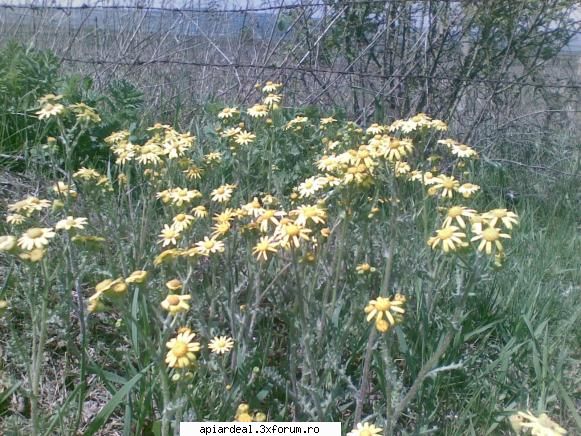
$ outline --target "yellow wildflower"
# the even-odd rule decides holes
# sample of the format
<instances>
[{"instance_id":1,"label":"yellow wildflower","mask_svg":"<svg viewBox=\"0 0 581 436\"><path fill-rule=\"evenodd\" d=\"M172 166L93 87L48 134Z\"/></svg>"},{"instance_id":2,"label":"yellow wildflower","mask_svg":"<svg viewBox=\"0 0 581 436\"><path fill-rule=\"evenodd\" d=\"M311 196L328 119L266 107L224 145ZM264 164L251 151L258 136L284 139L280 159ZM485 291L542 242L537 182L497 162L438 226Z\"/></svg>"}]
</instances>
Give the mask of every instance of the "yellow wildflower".
<instances>
[{"instance_id":1,"label":"yellow wildflower","mask_svg":"<svg viewBox=\"0 0 581 436\"><path fill-rule=\"evenodd\" d=\"M442 197L453 198L453 191L458 191L459 187L459 182L452 176L441 175L437 177L437 181L433 188L440 190L441 188L442 192L441 193Z\"/></svg>"},{"instance_id":2,"label":"yellow wildflower","mask_svg":"<svg viewBox=\"0 0 581 436\"><path fill-rule=\"evenodd\" d=\"M268 259L267 255L270 251L270 253L277 253L277 244L273 238L267 237L261 237L258 243L254 246L253 250L253 254L256 256L258 260L262 260L266 261Z\"/></svg>"},{"instance_id":3,"label":"yellow wildflower","mask_svg":"<svg viewBox=\"0 0 581 436\"><path fill-rule=\"evenodd\" d=\"M4 236L0 236L0 252L7 252L11 251L16 247L17 243L17 241L16 237L9 235L2 235Z\"/></svg>"},{"instance_id":4,"label":"yellow wildflower","mask_svg":"<svg viewBox=\"0 0 581 436\"><path fill-rule=\"evenodd\" d=\"M130 276L124 280L128 283L136 283L140 284L145 282L148 276L148 272L143 270L137 270L133 272L132 272Z\"/></svg>"},{"instance_id":5,"label":"yellow wildflower","mask_svg":"<svg viewBox=\"0 0 581 436\"><path fill-rule=\"evenodd\" d=\"M356 266L356 270L358 274L362 274L374 272L376 271L376 268L371 266L369 263L362 263Z\"/></svg>"},{"instance_id":6,"label":"yellow wildflower","mask_svg":"<svg viewBox=\"0 0 581 436\"><path fill-rule=\"evenodd\" d=\"M25 250L31 250L34 248L42 248L49 244L49 239L54 237L56 235L52 228L31 228L26 231L18 240L18 246Z\"/></svg>"},{"instance_id":7,"label":"yellow wildflower","mask_svg":"<svg viewBox=\"0 0 581 436\"><path fill-rule=\"evenodd\" d=\"M501 238L510 239L510 235L503 233L498 229L489 225L485 229L481 229L483 228L473 230L476 235L470 241L481 241L478 247L478 251L485 251L488 255L492 254L493 243L497 250L501 252L503 251L503 247L501 242Z\"/></svg>"},{"instance_id":8,"label":"yellow wildflower","mask_svg":"<svg viewBox=\"0 0 581 436\"><path fill-rule=\"evenodd\" d=\"M512 229L514 223L516 226L518 223L518 216L516 213L508 211L507 209L493 209L483 214L483 217L489 222L490 226L495 226L499 220L507 229Z\"/></svg>"},{"instance_id":9,"label":"yellow wildflower","mask_svg":"<svg viewBox=\"0 0 581 436\"><path fill-rule=\"evenodd\" d=\"M185 368L191 365L196 361L196 357L194 353L198 352L200 349L200 343L192 341L196 334L192 332L185 332L183 333L179 333L176 338L172 338L169 342L166 343L166 347L170 350L167 354L165 361L169 367L176 368Z\"/></svg>"},{"instance_id":10,"label":"yellow wildflower","mask_svg":"<svg viewBox=\"0 0 581 436\"><path fill-rule=\"evenodd\" d=\"M480 186L470 183L464 183L466 184L462 184L458 189L458 192L465 198L469 198L475 194L479 189L480 191Z\"/></svg>"},{"instance_id":11,"label":"yellow wildflower","mask_svg":"<svg viewBox=\"0 0 581 436\"><path fill-rule=\"evenodd\" d=\"M247 109L247 111L248 115L254 118L259 118L266 117L268 114L269 110L267 105L261 104L257 104Z\"/></svg>"},{"instance_id":12,"label":"yellow wildflower","mask_svg":"<svg viewBox=\"0 0 581 436\"><path fill-rule=\"evenodd\" d=\"M245 131L241 131L235 135L234 140L237 144L244 145L251 143L256 139L256 135L250 132L243 130Z\"/></svg>"},{"instance_id":13,"label":"yellow wildflower","mask_svg":"<svg viewBox=\"0 0 581 436\"><path fill-rule=\"evenodd\" d=\"M67 218L59 221L55 226L55 229L60 230L83 229L87 222L87 218L81 218L83 217L75 218L72 216L67 216Z\"/></svg>"},{"instance_id":14,"label":"yellow wildflower","mask_svg":"<svg viewBox=\"0 0 581 436\"><path fill-rule=\"evenodd\" d=\"M372 424L366 423L358 423L354 429L346 435L349 436L374 436L378 435L382 433L383 429Z\"/></svg>"},{"instance_id":15,"label":"yellow wildflower","mask_svg":"<svg viewBox=\"0 0 581 436\"><path fill-rule=\"evenodd\" d=\"M305 206L300 206L296 209L290 212L291 217L295 218L295 223L300 226L305 226L309 220L316 224L324 224L326 221L327 215L325 210L321 208L317 205L303 205Z\"/></svg>"},{"instance_id":16,"label":"yellow wildflower","mask_svg":"<svg viewBox=\"0 0 581 436\"><path fill-rule=\"evenodd\" d=\"M167 282L166 281L166 286L170 291L175 292L181 289L183 285L181 281L178 279L173 279Z\"/></svg>"},{"instance_id":17,"label":"yellow wildflower","mask_svg":"<svg viewBox=\"0 0 581 436\"><path fill-rule=\"evenodd\" d=\"M266 93L270 93L277 92L283 85L280 83L275 83L271 81L267 81L262 89L262 92Z\"/></svg>"},{"instance_id":18,"label":"yellow wildflower","mask_svg":"<svg viewBox=\"0 0 581 436\"><path fill-rule=\"evenodd\" d=\"M375 318L376 322L376 328L382 333L388 330L389 325L394 326L399 321L399 317L405 313L405 311L402 307L406 300L405 296L397 293L392 299L379 296L374 300L370 300L364 311L367 315L366 319L368 322ZM384 316L389 324L384 323Z\"/></svg>"},{"instance_id":19,"label":"yellow wildflower","mask_svg":"<svg viewBox=\"0 0 581 436\"><path fill-rule=\"evenodd\" d=\"M223 336L215 337L209 342L208 347L213 353L218 354L224 354L232 349L234 345L234 341L231 337Z\"/></svg>"},{"instance_id":20,"label":"yellow wildflower","mask_svg":"<svg viewBox=\"0 0 581 436\"><path fill-rule=\"evenodd\" d=\"M213 238L210 239L206 236L203 241L198 241L195 245L199 254L206 256L208 256L213 253L222 252L224 251L224 243Z\"/></svg>"},{"instance_id":21,"label":"yellow wildflower","mask_svg":"<svg viewBox=\"0 0 581 436\"><path fill-rule=\"evenodd\" d=\"M222 185L216 189L211 192L211 200L216 202L223 203L224 203L229 201L231 197L233 192L233 188L230 187L230 185Z\"/></svg>"},{"instance_id":22,"label":"yellow wildflower","mask_svg":"<svg viewBox=\"0 0 581 436\"><path fill-rule=\"evenodd\" d=\"M224 119L231 118L239 113L239 111L237 107L226 107L218 114L218 118L220 119Z\"/></svg>"},{"instance_id":23,"label":"yellow wildflower","mask_svg":"<svg viewBox=\"0 0 581 436\"><path fill-rule=\"evenodd\" d=\"M286 249L295 248L299 248L301 239L308 241L310 239L309 235L312 231L299 225L292 221L286 219L281 221L275 232L275 236L278 238L280 246Z\"/></svg>"},{"instance_id":24,"label":"yellow wildflower","mask_svg":"<svg viewBox=\"0 0 581 436\"><path fill-rule=\"evenodd\" d=\"M191 299L191 295L183 295L169 294L161 304L161 307L172 315L175 315L179 313L188 311L191 307L186 303Z\"/></svg>"},{"instance_id":25,"label":"yellow wildflower","mask_svg":"<svg viewBox=\"0 0 581 436\"><path fill-rule=\"evenodd\" d=\"M467 226L463 217L469 218L475 215L476 211L463 206L453 206L447 210L446 218L443 222L442 227L446 227L452 225L454 221L463 229Z\"/></svg>"},{"instance_id":26,"label":"yellow wildflower","mask_svg":"<svg viewBox=\"0 0 581 436\"><path fill-rule=\"evenodd\" d=\"M180 232L174 228L169 226L166 224L162 230L161 234L159 236L160 238L159 243L162 243L162 247L170 245L177 245L177 240L180 236Z\"/></svg>"},{"instance_id":27,"label":"yellow wildflower","mask_svg":"<svg viewBox=\"0 0 581 436\"><path fill-rule=\"evenodd\" d=\"M466 238L466 234L458 231L460 229L455 226L447 226L438 230L435 236L430 237L427 243L431 246L432 249L436 249L441 242L443 252L455 251L458 247L462 247L466 245L465 241L462 239Z\"/></svg>"}]
</instances>

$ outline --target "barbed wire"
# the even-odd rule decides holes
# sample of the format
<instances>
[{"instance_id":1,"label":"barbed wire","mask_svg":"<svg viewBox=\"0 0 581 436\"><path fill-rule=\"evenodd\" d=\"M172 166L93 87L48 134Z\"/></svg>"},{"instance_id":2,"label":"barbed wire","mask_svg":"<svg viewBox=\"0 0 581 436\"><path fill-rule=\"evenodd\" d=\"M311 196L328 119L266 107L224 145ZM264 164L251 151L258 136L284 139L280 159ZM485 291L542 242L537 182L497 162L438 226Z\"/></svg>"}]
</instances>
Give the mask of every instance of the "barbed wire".
<instances>
[{"instance_id":1,"label":"barbed wire","mask_svg":"<svg viewBox=\"0 0 581 436\"><path fill-rule=\"evenodd\" d=\"M206 13L210 14L219 13L231 13L264 12L282 10L289 10L305 8L324 7L329 7L336 6L328 2L314 1L310 3L303 3L274 5L270 6L220 9L209 7L202 8L180 7L171 8L167 7L146 6L137 4L133 5L90 5L86 4L78 5L69 5L45 4L38 5L32 4L18 4L0 3L0 8L13 9L54 10L88 10L92 9L99 10L133 10L163 12L192 13ZM408 3L418 0L348 0L340 3L340 6L384 4L391 2ZM436 0L443 3L449 2L451 0Z\"/></svg>"},{"instance_id":2,"label":"barbed wire","mask_svg":"<svg viewBox=\"0 0 581 436\"><path fill-rule=\"evenodd\" d=\"M189 61L169 59L131 60L99 59L82 59L70 57L65 54L60 60L64 62L98 65L109 65L133 67L137 67L158 64L191 66L224 69L249 69L279 71L290 71L308 74L323 74L339 76L352 76L389 81L393 79L410 80L430 80L444 82L493 84L524 87L562 89L581 89L581 82L555 83L543 83L520 80L488 79L484 78L470 78L417 74L395 74L389 75L371 72L362 72L344 69L309 68L298 65L284 65L244 63L220 63L208 61ZM136 3L132 5L112 4L101 4L63 5L44 3L40 4L36 3L20 4L0 3L0 8L38 10L46 11L53 10L61 10L65 11L82 10L92 11L101 10L133 10L163 12L194 13L231 13L260 12L300 9L326 6L330 7L337 6L330 1L312 0L304 0L299 3L272 5L257 7L222 9L207 7L194 8L190 7L176 8L170 8L162 6L149 6ZM343 6L369 4L386 4L389 0L343 0L339 4ZM401 3L412 2L416 0L394 0ZM435 0L442 2L449 2L449 0Z\"/></svg>"},{"instance_id":3,"label":"barbed wire","mask_svg":"<svg viewBox=\"0 0 581 436\"><path fill-rule=\"evenodd\" d=\"M61 61L76 63L102 65L113 65L135 67L153 64L164 64L219 68L231 68L235 69L240 68L287 71L315 74L325 74L347 76L355 76L387 80L392 79L411 79L445 81L452 82L458 80L463 82L495 84L504 85L516 85L526 87L566 89L581 89L581 83L557 84L552 83L547 84L514 80L487 79L469 78L461 78L415 74L398 74L388 75L377 73L363 72L317 68L309 68L294 66L288 66L264 65L248 63L233 63L229 64L197 61L183 61L167 59L157 59L144 61L140 60L126 61L99 59L81 59L65 57Z\"/></svg>"}]
</instances>

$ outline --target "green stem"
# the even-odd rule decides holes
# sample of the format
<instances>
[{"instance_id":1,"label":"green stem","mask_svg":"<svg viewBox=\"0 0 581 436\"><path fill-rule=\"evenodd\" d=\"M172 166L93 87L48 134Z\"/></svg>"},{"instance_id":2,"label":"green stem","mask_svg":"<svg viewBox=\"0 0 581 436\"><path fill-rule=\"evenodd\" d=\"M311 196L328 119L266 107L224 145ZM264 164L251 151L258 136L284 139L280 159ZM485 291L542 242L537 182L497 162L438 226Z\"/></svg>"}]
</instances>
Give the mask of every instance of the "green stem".
<instances>
[{"instance_id":1,"label":"green stem","mask_svg":"<svg viewBox=\"0 0 581 436\"><path fill-rule=\"evenodd\" d=\"M40 416L39 403L41 375L44 351L47 334L47 322L49 278L46 263L46 259L41 260L41 268L43 279L43 293L41 297L41 306L39 314L33 310L32 317L34 329L32 351L32 360L30 372L31 386L31 417L33 425L33 434L37 435L41 433L40 424Z\"/></svg>"},{"instance_id":2,"label":"green stem","mask_svg":"<svg viewBox=\"0 0 581 436\"><path fill-rule=\"evenodd\" d=\"M354 416L355 418L355 423L361 422L363 405L367 395L369 374L372 354L377 336L377 330L372 326L370 333L369 333L361 379L359 392L356 398L356 408Z\"/></svg>"},{"instance_id":3,"label":"green stem","mask_svg":"<svg viewBox=\"0 0 581 436\"><path fill-rule=\"evenodd\" d=\"M385 408L386 418L386 422L384 432L384 436L392 436L388 432L391 427L391 419L393 410L392 399L393 385L391 381L393 374L393 367L390 353L391 337L386 335L385 338L385 343L384 347L382 351L384 363L386 367L385 374L386 372L385 379L386 380L385 387L385 398L386 404Z\"/></svg>"},{"instance_id":4,"label":"green stem","mask_svg":"<svg viewBox=\"0 0 581 436\"><path fill-rule=\"evenodd\" d=\"M160 373L162 394L163 404L162 414L161 431L161 436L170 436L170 424L171 414L170 407L171 399L169 383L167 371L165 365L160 365Z\"/></svg>"},{"instance_id":5,"label":"green stem","mask_svg":"<svg viewBox=\"0 0 581 436\"><path fill-rule=\"evenodd\" d=\"M437 349L421 368L412 385L404 397L395 408L392 418L389 423L388 435L393 434L393 428L397 422L402 413L415 398L423 382L433 368L448 349L455 335L461 328L460 323L463 317L467 296L480 275L478 269L472 269L468 282L464 284L462 277L459 273L457 285L459 297L449 328L443 338L441 339Z\"/></svg>"},{"instance_id":6,"label":"green stem","mask_svg":"<svg viewBox=\"0 0 581 436\"><path fill-rule=\"evenodd\" d=\"M80 356L80 372L79 377L80 385L79 398L77 410L77 416L75 422L73 434L80 426L84 404L84 398L86 386L86 366L87 366L85 349L86 351L87 340L84 307L84 303L81 284L82 279L80 274L77 270L72 244L67 234L65 250L68 255L69 272L74 282L74 293L76 294L77 302L76 306L77 316L79 320L79 326L81 339ZM67 285L67 289L71 289Z\"/></svg>"},{"instance_id":7,"label":"green stem","mask_svg":"<svg viewBox=\"0 0 581 436\"><path fill-rule=\"evenodd\" d=\"M337 288L341 270L340 265L343 254L345 237L348 226L347 218L343 218L340 223L341 227L337 241L339 247L336 256L334 256L331 270L334 275L333 282L329 280L323 292L322 301L323 315L321 319L321 326L318 333L317 342L320 343L323 337L326 326L327 317L331 317L334 305L329 306L329 313L327 313L327 308L329 295L332 286L333 290L333 295L332 300L336 299L336 288ZM313 287L317 280L312 280ZM335 227L340 224L338 222Z\"/></svg>"}]
</instances>

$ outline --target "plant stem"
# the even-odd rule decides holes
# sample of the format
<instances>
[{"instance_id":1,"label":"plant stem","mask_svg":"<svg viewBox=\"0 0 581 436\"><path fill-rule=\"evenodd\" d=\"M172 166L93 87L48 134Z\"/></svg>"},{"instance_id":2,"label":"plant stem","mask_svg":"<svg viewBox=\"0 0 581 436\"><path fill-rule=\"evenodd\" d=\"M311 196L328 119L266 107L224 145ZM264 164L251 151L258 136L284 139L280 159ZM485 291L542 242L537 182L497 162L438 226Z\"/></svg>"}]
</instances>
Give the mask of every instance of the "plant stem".
<instances>
[{"instance_id":1,"label":"plant stem","mask_svg":"<svg viewBox=\"0 0 581 436\"><path fill-rule=\"evenodd\" d=\"M461 274L458 274L458 281L457 285L459 296L459 300L457 304L448 330L436 350L428 360L423 365L410 388L404 397L395 408L389 427L388 435L393 434L393 427L397 422L402 413L416 396L423 382L429 373L438 362L442 355L447 351L454 336L460 328L459 324L463 315L467 296L471 288L479 275L478 270L472 270L467 284L464 285Z\"/></svg>"},{"instance_id":2,"label":"plant stem","mask_svg":"<svg viewBox=\"0 0 581 436\"><path fill-rule=\"evenodd\" d=\"M171 420L170 404L171 400L169 384L167 372L165 365L161 365L159 370L160 374L163 404L162 416L161 431L161 436L170 436L170 418Z\"/></svg>"},{"instance_id":3,"label":"plant stem","mask_svg":"<svg viewBox=\"0 0 581 436\"><path fill-rule=\"evenodd\" d=\"M393 375L393 367L390 353L391 337L386 335L385 340L384 346L382 351L384 363L386 367L385 386L385 397L386 405L385 409L386 417L386 422L384 430L384 436L388 436L388 432L391 427L392 407L392 398L393 386L391 382Z\"/></svg>"},{"instance_id":4,"label":"plant stem","mask_svg":"<svg viewBox=\"0 0 581 436\"><path fill-rule=\"evenodd\" d=\"M366 351L362 373L360 387L356 400L355 421L353 422L357 423L361 421L362 412L363 406L364 401L367 395L368 385L368 380L370 368L371 359L374 346L377 335L377 330L373 326L370 331L366 348Z\"/></svg>"},{"instance_id":5,"label":"plant stem","mask_svg":"<svg viewBox=\"0 0 581 436\"><path fill-rule=\"evenodd\" d=\"M47 322L49 278L46 266L46 259L42 259L41 266L43 281L43 293L41 297L41 304L40 313L33 312L32 317L35 334L33 335L32 360L30 372L31 386L31 417L33 425L33 434L36 435L40 434L40 415L39 404L41 373L47 333Z\"/></svg>"}]
</instances>

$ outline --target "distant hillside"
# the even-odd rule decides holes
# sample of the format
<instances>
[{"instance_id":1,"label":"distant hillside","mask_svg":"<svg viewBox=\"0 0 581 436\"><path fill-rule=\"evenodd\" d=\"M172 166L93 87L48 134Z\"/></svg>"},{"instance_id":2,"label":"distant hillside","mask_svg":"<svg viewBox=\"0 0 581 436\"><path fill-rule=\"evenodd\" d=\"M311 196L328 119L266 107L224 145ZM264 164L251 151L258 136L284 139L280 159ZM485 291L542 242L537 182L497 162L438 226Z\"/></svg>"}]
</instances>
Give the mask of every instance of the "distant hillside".
<instances>
[{"instance_id":1,"label":"distant hillside","mask_svg":"<svg viewBox=\"0 0 581 436\"><path fill-rule=\"evenodd\" d=\"M243 31L247 31L255 38L263 38L270 37L274 29L274 35L282 35L286 30L286 25L280 22L277 25L277 14L270 12L248 12L208 13L180 12L176 10L149 10L145 14L143 10L130 9L76 9L30 10L2 8L0 18L4 25L20 23L47 27L56 25L58 28L77 29L82 26L88 29L97 29L114 32L124 30L130 30L126 24L140 22L140 28L143 32L160 33L164 34L168 32L178 35L185 35L194 36L203 34L215 37L228 37L237 36ZM581 35L576 35L570 43L563 49L563 53L568 55L581 54Z\"/></svg>"},{"instance_id":2,"label":"distant hillside","mask_svg":"<svg viewBox=\"0 0 581 436\"><path fill-rule=\"evenodd\" d=\"M142 10L128 9L119 9L115 10L94 8L94 9L72 9L67 10L57 9L47 11L2 9L1 19L5 24L18 23L50 27L55 25L59 28L72 29L77 29L81 26L88 29L96 28L109 31L132 30L127 28L126 23L140 23L140 29L145 32L173 33L177 35L194 35L203 34L215 36L233 36L238 35L244 30L251 31L253 36L258 38L270 36L274 25L276 34L281 31L276 25L276 15L272 13L241 12L223 13L203 13L149 10L145 14Z\"/></svg>"}]
</instances>

